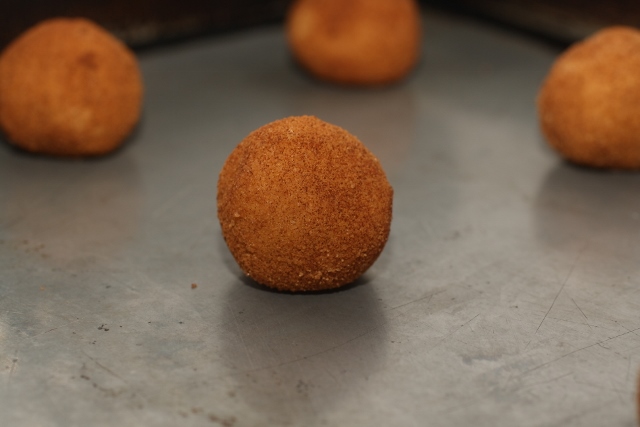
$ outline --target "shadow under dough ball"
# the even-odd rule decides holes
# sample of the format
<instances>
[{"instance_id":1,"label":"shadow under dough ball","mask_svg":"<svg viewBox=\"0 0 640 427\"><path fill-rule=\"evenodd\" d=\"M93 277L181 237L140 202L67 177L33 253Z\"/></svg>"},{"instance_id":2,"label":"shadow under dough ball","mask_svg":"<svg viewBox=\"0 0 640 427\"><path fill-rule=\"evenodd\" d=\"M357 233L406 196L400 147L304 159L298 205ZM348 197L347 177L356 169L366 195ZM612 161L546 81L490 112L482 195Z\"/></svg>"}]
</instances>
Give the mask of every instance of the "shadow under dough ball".
<instances>
[{"instance_id":1,"label":"shadow under dough ball","mask_svg":"<svg viewBox=\"0 0 640 427\"><path fill-rule=\"evenodd\" d=\"M602 30L587 39L572 46L556 60L540 90L538 100L538 112L542 130L549 144L570 161L587 166L620 169L640 169L640 31L632 28L618 26Z\"/></svg>"},{"instance_id":2,"label":"shadow under dough ball","mask_svg":"<svg viewBox=\"0 0 640 427\"><path fill-rule=\"evenodd\" d=\"M142 101L142 79L135 56L127 47L104 29L85 19L56 18L42 22L28 30L12 42L0 56L0 123L10 142L30 152L59 156L90 156L106 154L119 146L131 132L139 119Z\"/></svg>"},{"instance_id":3,"label":"shadow under dough ball","mask_svg":"<svg viewBox=\"0 0 640 427\"><path fill-rule=\"evenodd\" d=\"M299 63L314 76L322 80L346 85L382 85L394 82L406 76L414 67L419 59L421 40L421 20L419 8L415 0L297 0L291 5L286 21L287 38L294 56Z\"/></svg>"},{"instance_id":4,"label":"shadow under dough ball","mask_svg":"<svg viewBox=\"0 0 640 427\"><path fill-rule=\"evenodd\" d=\"M232 254L244 272L259 283L279 290L296 291L312 291L336 288L354 281L372 265L383 249L390 231L393 191L378 160L357 138L341 128L310 116L283 118L253 131L235 148L226 161L220 174L218 185L218 215L225 240Z\"/></svg>"}]
</instances>

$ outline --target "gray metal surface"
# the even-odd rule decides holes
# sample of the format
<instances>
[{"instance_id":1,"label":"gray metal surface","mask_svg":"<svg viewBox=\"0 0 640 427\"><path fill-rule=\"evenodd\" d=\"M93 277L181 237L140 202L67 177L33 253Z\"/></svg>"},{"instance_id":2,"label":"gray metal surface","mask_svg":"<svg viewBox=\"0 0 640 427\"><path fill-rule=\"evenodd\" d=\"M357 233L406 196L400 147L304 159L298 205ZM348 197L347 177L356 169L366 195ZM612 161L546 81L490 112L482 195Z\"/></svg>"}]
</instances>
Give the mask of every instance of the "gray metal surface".
<instances>
[{"instance_id":1,"label":"gray metal surface","mask_svg":"<svg viewBox=\"0 0 640 427\"><path fill-rule=\"evenodd\" d=\"M434 426L634 426L636 374L640 365L640 174L609 173L571 167L547 148L538 132L534 102L538 87L557 52L535 41L470 22L430 13L426 19L423 63L407 82L382 90L345 90L311 81L291 63L280 28L269 28L141 53L146 89L145 117L131 142L112 157L89 161L65 161L28 156L2 145L0 158L0 426L257 426L280 425L321 426L373 425ZM393 231L382 257L357 284L338 292L312 295L279 294L260 288L243 278L220 237L215 200L217 175L228 153L250 131L274 119L311 113L356 133L379 157L395 189Z\"/></svg>"}]
</instances>

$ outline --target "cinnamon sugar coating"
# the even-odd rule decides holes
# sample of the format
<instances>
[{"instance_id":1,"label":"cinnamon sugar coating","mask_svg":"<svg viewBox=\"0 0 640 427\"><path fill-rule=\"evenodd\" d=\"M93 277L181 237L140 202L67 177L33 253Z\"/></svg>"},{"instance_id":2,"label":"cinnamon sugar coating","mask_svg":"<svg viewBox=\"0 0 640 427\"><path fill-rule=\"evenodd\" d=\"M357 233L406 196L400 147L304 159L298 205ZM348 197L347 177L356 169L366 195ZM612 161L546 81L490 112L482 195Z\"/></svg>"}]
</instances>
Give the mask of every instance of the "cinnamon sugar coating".
<instances>
[{"instance_id":1,"label":"cinnamon sugar coating","mask_svg":"<svg viewBox=\"0 0 640 427\"><path fill-rule=\"evenodd\" d=\"M624 169L640 169L640 31L629 27L616 26L601 30L586 40L572 46L557 59L540 90L538 101L538 109L541 128L549 144L570 161L580 164L594 167Z\"/></svg>"},{"instance_id":2,"label":"cinnamon sugar coating","mask_svg":"<svg viewBox=\"0 0 640 427\"><path fill-rule=\"evenodd\" d=\"M221 171L218 183L218 215L225 240L232 254L244 272L259 283L279 290L296 291L314 291L336 288L354 281L372 265L383 249L390 231L393 191L376 157L355 137L339 127L309 116L284 118L268 124L249 134L231 153Z\"/></svg>"},{"instance_id":3,"label":"cinnamon sugar coating","mask_svg":"<svg viewBox=\"0 0 640 427\"><path fill-rule=\"evenodd\" d=\"M350 85L382 85L391 83L405 77L414 67L419 59L421 39L421 22L419 8L415 0L297 0L291 5L286 21L287 39L296 60L313 75L321 80Z\"/></svg>"},{"instance_id":4,"label":"cinnamon sugar coating","mask_svg":"<svg viewBox=\"0 0 640 427\"><path fill-rule=\"evenodd\" d=\"M12 42L0 56L0 123L10 142L28 151L55 156L93 156L108 153L120 145L130 133L139 119L142 101L142 81L136 58L126 46L101 27L86 19L57 18L44 21L28 30Z\"/></svg>"}]
</instances>

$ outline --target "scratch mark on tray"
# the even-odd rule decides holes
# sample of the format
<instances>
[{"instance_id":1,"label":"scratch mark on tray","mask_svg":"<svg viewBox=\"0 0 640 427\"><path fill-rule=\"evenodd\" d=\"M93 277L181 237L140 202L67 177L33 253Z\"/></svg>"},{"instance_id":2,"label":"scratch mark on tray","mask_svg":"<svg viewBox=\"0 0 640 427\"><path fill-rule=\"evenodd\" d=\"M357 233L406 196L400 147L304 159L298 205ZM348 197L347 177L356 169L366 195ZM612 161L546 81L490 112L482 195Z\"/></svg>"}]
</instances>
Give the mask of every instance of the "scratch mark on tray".
<instances>
[{"instance_id":1,"label":"scratch mark on tray","mask_svg":"<svg viewBox=\"0 0 640 427\"><path fill-rule=\"evenodd\" d=\"M25 315L25 313L16 311L7 310L2 312L5 314L12 314Z\"/></svg>"},{"instance_id":2,"label":"scratch mark on tray","mask_svg":"<svg viewBox=\"0 0 640 427\"><path fill-rule=\"evenodd\" d=\"M626 392L615 387L615 384L612 383L612 387L607 387L600 385L592 383L576 381L575 384L591 387L600 390L607 391L615 393L618 398L620 399L622 404L626 404L626 399L623 397Z\"/></svg>"},{"instance_id":3,"label":"scratch mark on tray","mask_svg":"<svg viewBox=\"0 0 640 427\"><path fill-rule=\"evenodd\" d=\"M621 324L617 322L615 322L624 328L626 330L632 333L637 336L640 336L640 334L636 333L635 331L639 329L632 330Z\"/></svg>"},{"instance_id":4,"label":"scratch mark on tray","mask_svg":"<svg viewBox=\"0 0 640 427\"><path fill-rule=\"evenodd\" d=\"M295 362L313 357L335 350L361 338L369 334L380 327L382 325L377 325L358 335L348 340L330 347L330 348L323 350L301 358L297 358L297 359L291 362L286 362L282 365Z\"/></svg>"},{"instance_id":5,"label":"scratch mark on tray","mask_svg":"<svg viewBox=\"0 0 640 427\"><path fill-rule=\"evenodd\" d=\"M344 383L342 381L339 376L335 376L327 366L323 366L323 369L326 374L334 381L339 388L343 388L344 387Z\"/></svg>"},{"instance_id":6,"label":"scratch mark on tray","mask_svg":"<svg viewBox=\"0 0 640 427\"><path fill-rule=\"evenodd\" d=\"M604 327L604 326L587 323L574 321L560 318L551 316L548 316L549 319L551 319L555 320L559 322L563 322L590 326L590 327L602 329L615 332L619 331L619 329L615 329Z\"/></svg>"},{"instance_id":7,"label":"scratch mark on tray","mask_svg":"<svg viewBox=\"0 0 640 427\"><path fill-rule=\"evenodd\" d=\"M429 348L429 352L438 347L445 342L453 335L476 319L480 314L479 312L478 314L451 332L447 334L434 346L430 349Z\"/></svg>"},{"instance_id":8,"label":"scratch mark on tray","mask_svg":"<svg viewBox=\"0 0 640 427\"><path fill-rule=\"evenodd\" d=\"M243 348L243 349L252 371L255 367L255 365L249 351L249 349L244 339L236 314L234 312L233 318L234 322L234 326L235 326Z\"/></svg>"},{"instance_id":9,"label":"scratch mark on tray","mask_svg":"<svg viewBox=\"0 0 640 427\"><path fill-rule=\"evenodd\" d=\"M554 382L571 375L574 373L570 372L553 378L548 380L541 381L523 385L523 386L518 388L518 390L523 390L541 385L542 385Z\"/></svg>"},{"instance_id":10,"label":"scratch mark on tray","mask_svg":"<svg viewBox=\"0 0 640 427\"><path fill-rule=\"evenodd\" d=\"M554 363L567 357L578 352L588 349L592 347L601 345L601 344L628 334L632 333L637 330L640 330L638 327L637 329L620 334L598 342L589 345L572 351L556 358L548 362L546 362L528 370L523 372L522 374L518 375L518 377L523 376L529 373Z\"/></svg>"},{"instance_id":11,"label":"scratch mark on tray","mask_svg":"<svg viewBox=\"0 0 640 427\"><path fill-rule=\"evenodd\" d=\"M592 405L585 409L580 409L575 413L563 418L558 420L558 421L555 425L563 426L573 424L572 422L578 420L583 419L589 416L593 413L601 410L601 409L609 407L615 403L615 400L611 400L599 405Z\"/></svg>"},{"instance_id":12,"label":"scratch mark on tray","mask_svg":"<svg viewBox=\"0 0 640 427\"><path fill-rule=\"evenodd\" d=\"M427 304L426 302L427 306L431 301L434 296L444 292L446 290L441 290L437 292L435 292L430 294L411 301L400 305L396 306L390 308L389 311L392 311L412 304L417 303L426 299L428 299Z\"/></svg>"},{"instance_id":13,"label":"scratch mark on tray","mask_svg":"<svg viewBox=\"0 0 640 427\"><path fill-rule=\"evenodd\" d=\"M84 351L82 351L83 354L92 361L99 367L108 373L122 381L124 383L128 385L127 381L123 379L123 378L113 371L107 367L103 365Z\"/></svg>"},{"instance_id":14,"label":"scratch mark on tray","mask_svg":"<svg viewBox=\"0 0 640 427\"><path fill-rule=\"evenodd\" d=\"M571 267L568 274L552 302L552 303L536 330L535 334L537 334L542 325L555 304L559 296L562 292L567 283L571 276L579 260L587 245L586 243L577 255Z\"/></svg>"},{"instance_id":15,"label":"scratch mark on tray","mask_svg":"<svg viewBox=\"0 0 640 427\"><path fill-rule=\"evenodd\" d=\"M382 324L375 326L360 334L355 337L326 349L304 356L298 357L294 359L282 362L278 364L266 366L258 368L254 368L246 370L241 370L240 373L248 373L262 371L264 370L277 368L289 365L298 363L303 360L310 359L337 349L344 346L365 336L378 329L384 325Z\"/></svg>"},{"instance_id":16,"label":"scratch mark on tray","mask_svg":"<svg viewBox=\"0 0 640 427\"><path fill-rule=\"evenodd\" d=\"M75 323L81 322L79 321L82 319L76 319L74 320L54 328L48 330L43 332L38 333L30 337L33 339L37 337L62 328L66 327Z\"/></svg>"},{"instance_id":17,"label":"scratch mark on tray","mask_svg":"<svg viewBox=\"0 0 640 427\"><path fill-rule=\"evenodd\" d=\"M620 403L624 405L625 404L625 400L624 393L622 390L618 389L613 381L613 379L610 379L613 389L616 393L618 396L620 400Z\"/></svg>"},{"instance_id":18,"label":"scratch mark on tray","mask_svg":"<svg viewBox=\"0 0 640 427\"><path fill-rule=\"evenodd\" d=\"M464 400L460 399L456 399L459 401L452 405L444 407L439 408L437 411L438 414L449 414L452 412L462 409L467 409L473 405L474 405L482 400L484 396L478 396L471 398L467 398Z\"/></svg>"},{"instance_id":19,"label":"scratch mark on tray","mask_svg":"<svg viewBox=\"0 0 640 427\"><path fill-rule=\"evenodd\" d=\"M570 298L571 300L578 309L585 319L587 321L583 324L587 325L592 331L592 328L590 324L588 323L589 321L587 317L583 311L575 301L573 298Z\"/></svg>"}]
</instances>

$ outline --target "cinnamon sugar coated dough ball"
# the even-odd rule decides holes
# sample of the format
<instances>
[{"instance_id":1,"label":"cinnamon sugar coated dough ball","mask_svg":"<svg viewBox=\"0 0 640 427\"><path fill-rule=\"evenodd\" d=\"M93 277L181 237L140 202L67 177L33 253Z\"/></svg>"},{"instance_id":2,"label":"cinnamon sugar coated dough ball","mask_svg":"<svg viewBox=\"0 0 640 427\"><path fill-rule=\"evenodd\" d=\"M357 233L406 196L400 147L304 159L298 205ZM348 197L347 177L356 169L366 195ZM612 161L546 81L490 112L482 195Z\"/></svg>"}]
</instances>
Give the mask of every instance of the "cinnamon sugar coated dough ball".
<instances>
[{"instance_id":1,"label":"cinnamon sugar coated dough ball","mask_svg":"<svg viewBox=\"0 0 640 427\"><path fill-rule=\"evenodd\" d=\"M28 30L11 43L0 56L0 124L11 143L31 152L59 156L89 156L105 154L119 146L130 133L139 119L142 101L142 81L136 58L126 46L105 30L88 20L56 18L42 22Z\"/></svg>"},{"instance_id":2,"label":"cinnamon sugar coated dough ball","mask_svg":"<svg viewBox=\"0 0 640 427\"><path fill-rule=\"evenodd\" d=\"M419 59L421 39L421 21L419 8L415 0L297 0L292 5L288 13L286 25L288 42L296 60L313 75L320 79L341 84L360 85L382 85L396 81L406 76L414 67Z\"/></svg>"},{"instance_id":3,"label":"cinnamon sugar coated dough ball","mask_svg":"<svg viewBox=\"0 0 640 427\"><path fill-rule=\"evenodd\" d=\"M572 162L593 167L625 169L640 169L640 31L632 28L619 26L604 29L582 42L575 44L557 59L541 88L538 100L538 111L542 130L550 145Z\"/></svg>"},{"instance_id":4,"label":"cinnamon sugar coated dough ball","mask_svg":"<svg viewBox=\"0 0 640 427\"><path fill-rule=\"evenodd\" d=\"M393 191L378 160L357 138L341 128L310 116L282 118L250 133L234 150L223 165L218 184L218 215L225 240L232 254L244 272L259 283L279 290L298 291L312 291L336 288L354 281L372 265L384 248L390 229Z\"/></svg>"}]
</instances>

